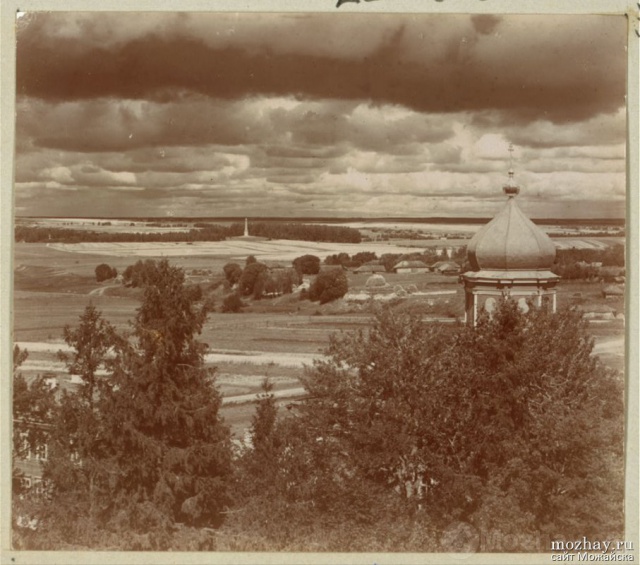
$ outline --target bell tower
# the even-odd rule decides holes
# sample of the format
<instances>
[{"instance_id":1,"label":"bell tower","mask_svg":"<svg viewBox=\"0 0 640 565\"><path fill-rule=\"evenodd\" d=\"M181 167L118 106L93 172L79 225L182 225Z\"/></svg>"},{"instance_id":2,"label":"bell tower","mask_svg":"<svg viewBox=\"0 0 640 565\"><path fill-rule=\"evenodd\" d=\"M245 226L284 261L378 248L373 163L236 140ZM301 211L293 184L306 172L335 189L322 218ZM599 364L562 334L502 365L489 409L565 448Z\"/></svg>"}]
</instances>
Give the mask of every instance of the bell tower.
<instances>
[{"instance_id":1,"label":"bell tower","mask_svg":"<svg viewBox=\"0 0 640 565\"><path fill-rule=\"evenodd\" d=\"M512 166L509 170L509 182L502 188L507 200L502 210L473 236L467 248L467 256L472 269L460 276L465 290L465 319L467 324L475 326L480 312L484 310L490 314L501 297L507 296L517 301L521 310L528 311L528 302L532 301L535 306L547 308L552 312L556 311L556 287L559 277L550 270L555 260L556 248L551 239L523 213L516 202L520 189L515 185ZM509 151L514 152L511 145Z\"/></svg>"}]
</instances>

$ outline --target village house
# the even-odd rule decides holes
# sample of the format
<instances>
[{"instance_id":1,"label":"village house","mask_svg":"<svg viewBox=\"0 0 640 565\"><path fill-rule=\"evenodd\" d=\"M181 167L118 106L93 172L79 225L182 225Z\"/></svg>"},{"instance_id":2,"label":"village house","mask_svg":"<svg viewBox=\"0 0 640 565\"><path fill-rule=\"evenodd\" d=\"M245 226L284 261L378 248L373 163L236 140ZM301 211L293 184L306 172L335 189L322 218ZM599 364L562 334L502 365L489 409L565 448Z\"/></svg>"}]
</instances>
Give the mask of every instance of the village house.
<instances>
[{"instance_id":1,"label":"village house","mask_svg":"<svg viewBox=\"0 0 640 565\"><path fill-rule=\"evenodd\" d=\"M429 268L424 262L417 260L409 261L405 260L396 264L393 268L393 272L398 274L407 273L419 273L428 272Z\"/></svg>"},{"instance_id":2,"label":"village house","mask_svg":"<svg viewBox=\"0 0 640 565\"><path fill-rule=\"evenodd\" d=\"M453 261L439 261L430 266L430 270L444 275L455 275L460 273L461 269L460 265Z\"/></svg>"}]
</instances>

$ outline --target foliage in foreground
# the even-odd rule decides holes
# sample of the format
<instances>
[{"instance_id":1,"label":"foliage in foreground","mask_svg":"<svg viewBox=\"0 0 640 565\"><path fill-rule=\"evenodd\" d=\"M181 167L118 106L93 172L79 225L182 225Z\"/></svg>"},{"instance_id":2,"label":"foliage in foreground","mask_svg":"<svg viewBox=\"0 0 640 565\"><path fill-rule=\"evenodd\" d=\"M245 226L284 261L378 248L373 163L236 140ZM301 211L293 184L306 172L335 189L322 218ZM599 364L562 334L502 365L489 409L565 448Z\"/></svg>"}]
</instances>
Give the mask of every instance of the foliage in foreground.
<instances>
[{"instance_id":1,"label":"foliage in foreground","mask_svg":"<svg viewBox=\"0 0 640 565\"><path fill-rule=\"evenodd\" d=\"M218 417L220 397L202 363L204 348L195 338L207 314L183 288L182 272L161 261L156 284L147 287L130 336L118 336L95 310L87 309L77 329L64 332L75 353L67 359L69 370L85 382L76 394L63 397L54 427L54 445L46 473L53 486L51 501L40 505L38 532L23 531L16 539L27 548L174 549L248 551L451 551L443 541L452 524L466 523L481 535L518 540L518 545L483 549L545 551L539 540L623 537L623 390L620 376L602 366L592 354L593 343L577 313L566 311L553 315L534 309L524 316L512 302L504 302L491 318L482 318L477 329L424 324L418 317L381 310L368 330L333 336L326 361L318 362L304 376L309 397L279 417L270 383L266 381L251 427L252 447L231 460L228 432Z\"/></svg>"},{"instance_id":2,"label":"foliage in foreground","mask_svg":"<svg viewBox=\"0 0 640 565\"><path fill-rule=\"evenodd\" d=\"M50 485L48 497L39 507L37 536L19 536L15 543L31 548L58 548L73 545L93 547L97 540L120 540L119 549L162 549L177 531L195 527L220 525L223 510L231 503L228 487L231 459L229 431L218 415L221 399L215 384L213 372L204 366L205 345L196 339L207 316L206 306L197 305L192 292L184 287L184 273L164 260L157 263L144 290L144 297L128 336L119 335L92 306L87 307L76 330L65 328L65 340L74 352L64 358L70 373L80 376L82 384L76 392L64 392L52 422L49 444L49 458L44 467L44 478Z\"/></svg>"},{"instance_id":3,"label":"foliage in foreground","mask_svg":"<svg viewBox=\"0 0 640 565\"><path fill-rule=\"evenodd\" d=\"M541 540L623 535L623 395L621 379L591 355L593 344L577 314L567 311L554 315L535 310L524 316L512 302L505 302L491 320L485 317L475 331L462 326L452 330L422 323L419 319L381 311L370 331L345 334L332 340L329 360L317 363L304 381L311 398L271 430L268 451L257 446L247 457L252 482L247 494L252 522L233 517L273 549L300 548L307 540L318 539L317 529L344 541L348 547L366 551L374 524L401 525L406 533L417 527L426 535L398 542L395 550L429 551L450 549L436 544L451 524L465 522L484 535L520 541L511 550L541 551ZM281 516L276 525L267 520L269 514Z\"/></svg>"}]
</instances>

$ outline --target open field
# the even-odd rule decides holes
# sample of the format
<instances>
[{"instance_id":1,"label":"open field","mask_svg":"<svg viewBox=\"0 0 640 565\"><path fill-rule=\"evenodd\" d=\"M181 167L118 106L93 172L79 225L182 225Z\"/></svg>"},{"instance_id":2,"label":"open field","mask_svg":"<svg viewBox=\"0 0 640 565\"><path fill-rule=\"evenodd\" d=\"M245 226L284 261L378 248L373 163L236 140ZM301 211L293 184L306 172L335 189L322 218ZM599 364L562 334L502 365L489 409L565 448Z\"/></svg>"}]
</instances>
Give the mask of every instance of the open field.
<instances>
[{"instance_id":1,"label":"open field","mask_svg":"<svg viewBox=\"0 0 640 565\"><path fill-rule=\"evenodd\" d=\"M121 243L109 243L91 242L74 244L56 243L47 244L55 250L83 254L120 257L167 257L200 256L215 256L224 257L230 260L243 260L250 254L261 260L284 261L290 262L297 257L306 254L313 254L323 258L329 255L344 252L351 255L363 251L373 251L379 255L385 253L408 253L415 250L411 247L398 245L390 242L369 242L362 244L306 242L306 241L231 238L223 241L183 243L156 242L144 243L131 242Z\"/></svg>"},{"instance_id":2,"label":"open field","mask_svg":"<svg viewBox=\"0 0 640 565\"><path fill-rule=\"evenodd\" d=\"M237 239L220 242L186 244L156 243L51 245L18 243L14 247L14 340L29 350L30 356L21 369L26 376L51 372L63 377L63 387L72 385L55 353L64 347L61 331L66 324L74 326L87 304L94 304L119 330L127 330L139 304L140 290L127 289L114 282L96 283L95 266L105 262L121 271L140 258L166 256L173 263L185 269L189 282L207 284L223 279L222 268L229 261L243 262L250 254L267 263L288 266L295 257L309 253L323 257L344 251L351 254L362 251L403 253L425 245L451 246L454 242L437 240L405 241L406 245L384 242L353 244L341 244ZM217 382L226 399L241 399L242 404L226 403L222 413L238 437L249 424L253 410L251 400L266 376L272 380L278 393L287 396L301 393L299 378L314 359L322 358L332 333L367 327L371 314L370 300L361 304L340 301L324 305L299 300L297 294L249 302L242 314L211 313L200 338L211 346L205 362L217 368ZM463 314L463 292L456 276L444 276L432 273L412 274L387 274L385 278L390 287L415 285L418 291L394 307L400 310L421 312L425 319L454 320ZM610 312L614 315L624 312L624 298L603 299L599 283L567 282L559 286L558 304L579 306L586 311ZM593 320L591 326L596 342L596 352L604 362L619 370L624 370L624 319ZM576 247L608 245L619 242L618 238L558 238L557 243ZM369 275L348 273L350 293L363 291ZM224 296L219 288L210 295L219 307ZM207 276L193 276L193 270L206 270ZM286 397L278 403L287 404Z\"/></svg>"}]
</instances>

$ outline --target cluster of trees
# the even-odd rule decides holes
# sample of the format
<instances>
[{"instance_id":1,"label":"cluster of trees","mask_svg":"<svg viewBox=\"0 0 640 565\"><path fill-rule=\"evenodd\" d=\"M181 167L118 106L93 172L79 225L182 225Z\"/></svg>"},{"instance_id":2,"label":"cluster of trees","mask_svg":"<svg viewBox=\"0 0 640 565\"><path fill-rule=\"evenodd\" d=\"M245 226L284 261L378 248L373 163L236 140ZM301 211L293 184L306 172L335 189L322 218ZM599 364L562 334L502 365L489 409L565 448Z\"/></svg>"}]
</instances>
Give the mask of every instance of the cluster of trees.
<instances>
[{"instance_id":1,"label":"cluster of trees","mask_svg":"<svg viewBox=\"0 0 640 565\"><path fill-rule=\"evenodd\" d=\"M147 285L129 334L120 333L89 305L75 328L65 327L64 338L72 352L61 356L70 374L79 376L83 385L56 398L41 378L29 384L16 371L27 353L14 350L14 459L27 442L49 444L49 456L43 468L49 494L42 498L14 489L14 545L22 549L217 549L221 550L448 551L440 542L452 523L465 522L479 531L519 540L594 538L621 539L623 535L623 379L592 356L593 342L578 314L568 310L554 315L534 308L524 315L513 302L502 302L491 317L482 316L477 328L424 324L419 316L380 309L368 330L334 335L325 358L306 371L303 381L309 397L280 414L267 381L251 426L252 446L233 454L228 429L218 414L221 402L213 372L204 365L205 345L196 339L207 317L207 307L196 302L185 285L183 271L160 260L153 285ZM17 525L18 518L26 513L38 520L35 532ZM550 548L524 545L509 549L536 551Z\"/></svg>"},{"instance_id":2,"label":"cluster of trees","mask_svg":"<svg viewBox=\"0 0 640 565\"><path fill-rule=\"evenodd\" d=\"M133 288L144 288L148 286L160 284L159 277L160 270L159 269L161 262L151 259L139 260L134 264L127 266L122 274L122 281L125 286ZM190 299L194 301L199 301L203 299L204 295L202 288L199 284L185 284L185 288L184 292L188 294ZM213 300L208 298L208 308L213 308Z\"/></svg>"},{"instance_id":3,"label":"cluster of trees","mask_svg":"<svg viewBox=\"0 0 640 565\"><path fill-rule=\"evenodd\" d=\"M319 257L308 254L295 258L292 263L293 268L283 268L271 269L265 264L256 260L254 256L247 257L244 268L236 263L227 263L223 268L226 280L231 287L235 286L235 291L226 297L222 306L222 312L239 312L243 306L242 297L251 297L257 301L266 295L273 295L290 294L296 286L302 282L303 275L316 275L308 290L301 293L301 298L319 302L323 304L340 298L348 292L348 280L346 274L340 269L333 269L320 272L321 261Z\"/></svg>"},{"instance_id":4,"label":"cluster of trees","mask_svg":"<svg viewBox=\"0 0 640 565\"><path fill-rule=\"evenodd\" d=\"M214 241L224 240L228 231L224 226L209 224L204 228L182 231L159 233L117 232L95 231L64 228L16 225L15 230L15 241L31 243L38 242L73 243L94 242L181 242Z\"/></svg>"},{"instance_id":5,"label":"cluster of trees","mask_svg":"<svg viewBox=\"0 0 640 565\"><path fill-rule=\"evenodd\" d=\"M157 264L155 260L149 259L143 260L139 260L134 264L126 267L122 274L122 280L124 285L135 288L143 287L149 283L157 272Z\"/></svg>"},{"instance_id":6,"label":"cluster of trees","mask_svg":"<svg viewBox=\"0 0 640 565\"><path fill-rule=\"evenodd\" d=\"M32 423L47 427L48 457L43 469L43 478L48 483L47 496L39 499L14 493L14 520L18 521L25 511L37 520L37 531L16 527L14 542L17 547L63 548L104 546L133 549L168 549L178 530L199 548L200 527L219 525L226 507L231 504L232 471L230 435L219 414L221 399L212 370L203 363L207 346L197 340L207 315L207 305L197 305L185 285L183 271L164 260L156 264L155 284L145 286L144 296L128 334L119 333L93 306L86 307L77 327L64 329L64 338L73 353L61 356L70 374L79 376L83 384L75 391L64 391L54 405L48 402L34 403L33 395L44 388L40 379L30 386L14 387L14 418L28 429Z\"/></svg>"},{"instance_id":7,"label":"cluster of trees","mask_svg":"<svg viewBox=\"0 0 640 565\"><path fill-rule=\"evenodd\" d=\"M600 249L580 249L574 248L557 250L556 257L556 261L552 271L566 280L575 279L587 280L600 277L600 268L594 265L594 263L601 263L602 267L617 267L624 268L625 264L625 247L621 244L617 244Z\"/></svg>"},{"instance_id":8,"label":"cluster of trees","mask_svg":"<svg viewBox=\"0 0 640 565\"><path fill-rule=\"evenodd\" d=\"M463 239L468 238L468 234L462 233L439 233L423 232L422 230L408 229L402 230L394 229L374 228L372 231L377 235L365 239L369 241L397 239L408 240L438 240L443 238L443 237L451 239Z\"/></svg>"},{"instance_id":9,"label":"cluster of trees","mask_svg":"<svg viewBox=\"0 0 640 565\"><path fill-rule=\"evenodd\" d=\"M357 268L366 263L377 261L384 266L387 272L392 272L394 266L398 263L405 260L410 261L418 260L430 265L445 258L437 253L435 248L430 247L423 250L405 254L395 253L388 253L382 254L379 258L375 252L365 251L357 253L351 256L347 253L343 253L328 255L325 259L325 264L330 265L340 265L346 268ZM451 260L462 264L466 262L466 247L455 248Z\"/></svg>"},{"instance_id":10,"label":"cluster of trees","mask_svg":"<svg viewBox=\"0 0 640 565\"><path fill-rule=\"evenodd\" d=\"M339 265L345 268L357 268L366 263L378 260L378 256L375 252L366 251L357 253L352 256L344 252L337 254L328 255L323 262L328 265Z\"/></svg>"},{"instance_id":11,"label":"cluster of trees","mask_svg":"<svg viewBox=\"0 0 640 565\"><path fill-rule=\"evenodd\" d=\"M337 226L325 224L308 224L296 222L259 222L250 223L250 235L273 239L280 239L325 242L360 243L362 238L358 229L341 226ZM227 232L229 236L241 236L244 232L244 223L234 223L229 227Z\"/></svg>"},{"instance_id":12,"label":"cluster of trees","mask_svg":"<svg viewBox=\"0 0 640 565\"><path fill-rule=\"evenodd\" d=\"M231 287L237 285L235 293L237 298L226 297L223 310L227 312L238 312L241 307L241 297L253 297L256 301L267 295L278 295L291 293L294 287L301 283L300 275L294 268L280 269L271 269L265 264L259 261L253 256L247 256L244 268L237 263L227 263L223 268L225 279Z\"/></svg>"},{"instance_id":13,"label":"cluster of trees","mask_svg":"<svg viewBox=\"0 0 640 565\"><path fill-rule=\"evenodd\" d=\"M398 316L387 310L379 313L369 331L342 335L332 340L329 360L316 363L303 380L310 398L296 406L294 416L274 418L274 406L265 398L254 422L254 450L247 456L253 473L245 503L251 507L253 535L272 549L304 549L305 542L323 540L323 549L368 551L380 548L379 534L387 541L386 549L445 552L453 548L440 545L443 531L456 523L467 523L477 533L518 541L492 550L548 551L542 540L572 539L575 534L617 536L623 532L623 385L621 376L603 367L591 354L593 343L577 314L568 310L555 315L534 309L525 316L514 303L504 302L491 319L484 316L476 330L464 327L450 329L422 323L417 316Z\"/></svg>"},{"instance_id":14,"label":"cluster of trees","mask_svg":"<svg viewBox=\"0 0 640 565\"><path fill-rule=\"evenodd\" d=\"M118 274L117 269L113 267L110 267L107 263L102 263L96 267L95 271L96 281L99 282L116 278Z\"/></svg>"}]
</instances>

